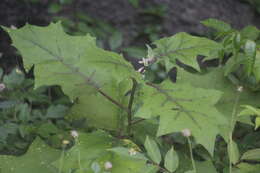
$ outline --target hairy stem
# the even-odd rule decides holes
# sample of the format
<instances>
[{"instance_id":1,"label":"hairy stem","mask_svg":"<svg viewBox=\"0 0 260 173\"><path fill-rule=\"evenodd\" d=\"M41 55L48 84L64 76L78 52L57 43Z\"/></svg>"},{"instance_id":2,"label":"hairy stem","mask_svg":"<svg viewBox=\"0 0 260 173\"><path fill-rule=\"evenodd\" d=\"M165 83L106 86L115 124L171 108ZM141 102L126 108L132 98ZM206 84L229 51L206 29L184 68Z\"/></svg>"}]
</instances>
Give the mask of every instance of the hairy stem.
<instances>
[{"instance_id":1,"label":"hairy stem","mask_svg":"<svg viewBox=\"0 0 260 173\"><path fill-rule=\"evenodd\" d=\"M194 158L192 148L190 137L187 137L188 142L189 146L191 160L192 162L192 166L195 173L197 172Z\"/></svg>"},{"instance_id":2,"label":"hairy stem","mask_svg":"<svg viewBox=\"0 0 260 173\"><path fill-rule=\"evenodd\" d=\"M230 124L229 139L228 138L229 151L230 149L229 154L229 173L232 173L232 166L231 153L233 149L232 144L232 136L236 121L237 109L238 104L240 96L241 91L238 90L238 92L236 96L235 102L233 107L231 119Z\"/></svg>"},{"instance_id":3,"label":"hairy stem","mask_svg":"<svg viewBox=\"0 0 260 173\"><path fill-rule=\"evenodd\" d=\"M77 149L78 149L78 164L80 172L81 173L83 173L83 169L81 163L81 154L79 146ZM80 143L78 139L76 137L75 141L76 139L76 145L80 145Z\"/></svg>"},{"instance_id":4,"label":"hairy stem","mask_svg":"<svg viewBox=\"0 0 260 173\"><path fill-rule=\"evenodd\" d=\"M63 145L62 150L61 156L60 160L58 173L62 173L63 166L64 162L65 148Z\"/></svg>"}]
</instances>

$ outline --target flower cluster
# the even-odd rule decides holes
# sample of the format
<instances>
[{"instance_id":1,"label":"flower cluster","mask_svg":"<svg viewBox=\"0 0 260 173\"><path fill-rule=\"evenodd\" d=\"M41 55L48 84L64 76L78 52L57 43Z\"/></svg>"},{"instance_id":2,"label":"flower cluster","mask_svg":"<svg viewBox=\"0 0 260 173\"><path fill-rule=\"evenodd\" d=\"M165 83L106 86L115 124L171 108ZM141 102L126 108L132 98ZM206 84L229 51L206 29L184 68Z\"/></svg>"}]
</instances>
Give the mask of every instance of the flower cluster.
<instances>
[{"instance_id":1,"label":"flower cluster","mask_svg":"<svg viewBox=\"0 0 260 173\"><path fill-rule=\"evenodd\" d=\"M156 59L154 58L142 58L142 60L140 61L138 61L138 63L144 65L136 71L140 72L138 73L144 73L145 71L145 67L148 67L148 65L156 61Z\"/></svg>"}]
</instances>

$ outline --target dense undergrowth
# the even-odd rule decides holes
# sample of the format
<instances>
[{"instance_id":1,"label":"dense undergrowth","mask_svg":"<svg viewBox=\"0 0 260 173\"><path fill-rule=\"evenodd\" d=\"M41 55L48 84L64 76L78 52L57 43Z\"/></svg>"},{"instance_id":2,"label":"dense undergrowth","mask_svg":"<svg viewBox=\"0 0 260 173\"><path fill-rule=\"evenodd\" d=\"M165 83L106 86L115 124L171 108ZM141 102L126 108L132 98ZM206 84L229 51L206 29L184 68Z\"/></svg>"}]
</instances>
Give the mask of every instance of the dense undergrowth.
<instances>
[{"instance_id":1,"label":"dense undergrowth","mask_svg":"<svg viewBox=\"0 0 260 173\"><path fill-rule=\"evenodd\" d=\"M229 24L213 19L209 19L201 22L213 30L212 39L195 36L185 33L178 33L173 36L160 39L147 47L147 55L138 62L143 66L137 70L119 54L105 50L97 46L95 38L89 35L72 36L65 33L60 22L44 27L28 25L18 29L3 27L22 56L25 70L25 74L18 69L14 69L10 74L6 75L1 74L1 88L0 149L0 173L28 173L32 172L47 173L83 173L87 172L100 173L154 173L158 172L191 173L214 173L218 172L235 173L257 173L260 169L259 161L260 157L260 136L257 129L260 124L259 95L260 69L259 30L253 26L249 26L239 31L232 28ZM34 72L34 79L29 79L25 77L29 71ZM162 77L153 73L157 68L163 72Z\"/></svg>"}]
</instances>

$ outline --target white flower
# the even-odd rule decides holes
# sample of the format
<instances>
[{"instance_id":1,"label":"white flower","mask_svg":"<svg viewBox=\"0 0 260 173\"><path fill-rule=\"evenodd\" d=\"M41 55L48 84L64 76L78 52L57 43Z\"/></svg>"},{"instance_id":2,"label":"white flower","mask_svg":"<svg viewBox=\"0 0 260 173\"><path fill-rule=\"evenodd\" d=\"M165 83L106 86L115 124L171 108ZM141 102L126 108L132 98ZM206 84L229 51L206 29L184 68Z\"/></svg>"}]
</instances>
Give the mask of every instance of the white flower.
<instances>
[{"instance_id":1,"label":"white flower","mask_svg":"<svg viewBox=\"0 0 260 173\"><path fill-rule=\"evenodd\" d=\"M148 66L150 62L151 63L156 59L152 58L142 58L142 60L137 62L140 64L143 64L144 66Z\"/></svg>"},{"instance_id":2,"label":"white flower","mask_svg":"<svg viewBox=\"0 0 260 173\"><path fill-rule=\"evenodd\" d=\"M74 138L78 138L79 135L77 131L76 130L72 130L71 132L71 136Z\"/></svg>"},{"instance_id":3,"label":"white flower","mask_svg":"<svg viewBox=\"0 0 260 173\"><path fill-rule=\"evenodd\" d=\"M4 83L0 83L0 92L4 90L6 87Z\"/></svg>"},{"instance_id":4,"label":"white flower","mask_svg":"<svg viewBox=\"0 0 260 173\"><path fill-rule=\"evenodd\" d=\"M111 162L107 161L108 162L105 162L104 166L106 171L107 170L108 170L112 168L113 166Z\"/></svg>"},{"instance_id":5,"label":"white flower","mask_svg":"<svg viewBox=\"0 0 260 173\"><path fill-rule=\"evenodd\" d=\"M137 70L140 74L141 73L145 72L145 71L144 67L142 67Z\"/></svg>"},{"instance_id":6,"label":"white flower","mask_svg":"<svg viewBox=\"0 0 260 173\"><path fill-rule=\"evenodd\" d=\"M134 148L130 148L129 151L128 151L130 156L136 155L137 153L137 152Z\"/></svg>"},{"instance_id":7,"label":"white flower","mask_svg":"<svg viewBox=\"0 0 260 173\"><path fill-rule=\"evenodd\" d=\"M191 135L191 131L188 129L183 129L181 132L184 137L190 137Z\"/></svg>"},{"instance_id":8,"label":"white flower","mask_svg":"<svg viewBox=\"0 0 260 173\"><path fill-rule=\"evenodd\" d=\"M238 92L242 92L243 90L243 86L238 86L237 90Z\"/></svg>"}]
</instances>

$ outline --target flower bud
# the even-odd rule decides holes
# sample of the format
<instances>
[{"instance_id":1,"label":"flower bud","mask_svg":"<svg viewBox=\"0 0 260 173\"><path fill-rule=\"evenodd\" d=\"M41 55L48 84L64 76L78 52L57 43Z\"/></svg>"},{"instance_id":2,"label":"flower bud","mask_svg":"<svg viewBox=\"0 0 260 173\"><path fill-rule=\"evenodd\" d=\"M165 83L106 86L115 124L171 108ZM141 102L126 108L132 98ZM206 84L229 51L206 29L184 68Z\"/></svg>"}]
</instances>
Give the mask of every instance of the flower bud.
<instances>
[{"instance_id":1,"label":"flower bud","mask_svg":"<svg viewBox=\"0 0 260 173\"><path fill-rule=\"evenodd\" d=\"M243 86L238 86L237 90L238 92L242 92L243 90Z\"/></svg>"},{"instance_id":2,"label":"flower bud","mask_svg":"<svg viewBox=\"0 0 260 173\"><path fill-rule=\"evenodd\" d=\"M4 90L6 88L4 83L0 83L0 92Z\"/></svg>"},{"instance_id":3,"label":"flower bud","mask_svg":"<svg viewBox=\"0 0 260 173\"><path fill-rule=\"evenodd\" d=\"M107 161L108 162L105 162L104 166L106 171L107 170L108 170L112 168L113 166L111 162Z\"/></svg>"},{"instance_id":4,"label":"flower bud","mask_svg":"<svg viewBox=\"0 0 260 173\"><path fill-rule=\"evenodd\" d=\"M191 131L188 129L183 129L181 132L184 137L190 137L191 135Z\"/></svg>"},{"instance_id":5,"label":"flower bud","mask_svg":"<svg viewBox=\"0 0 260 173\"><path fill-rule=\"evenodd\" d=\"M79 135L77 131L76 130L72 130L71 132L71 136L74 138L78 138Z\"/></svg>"}]
</instances>

